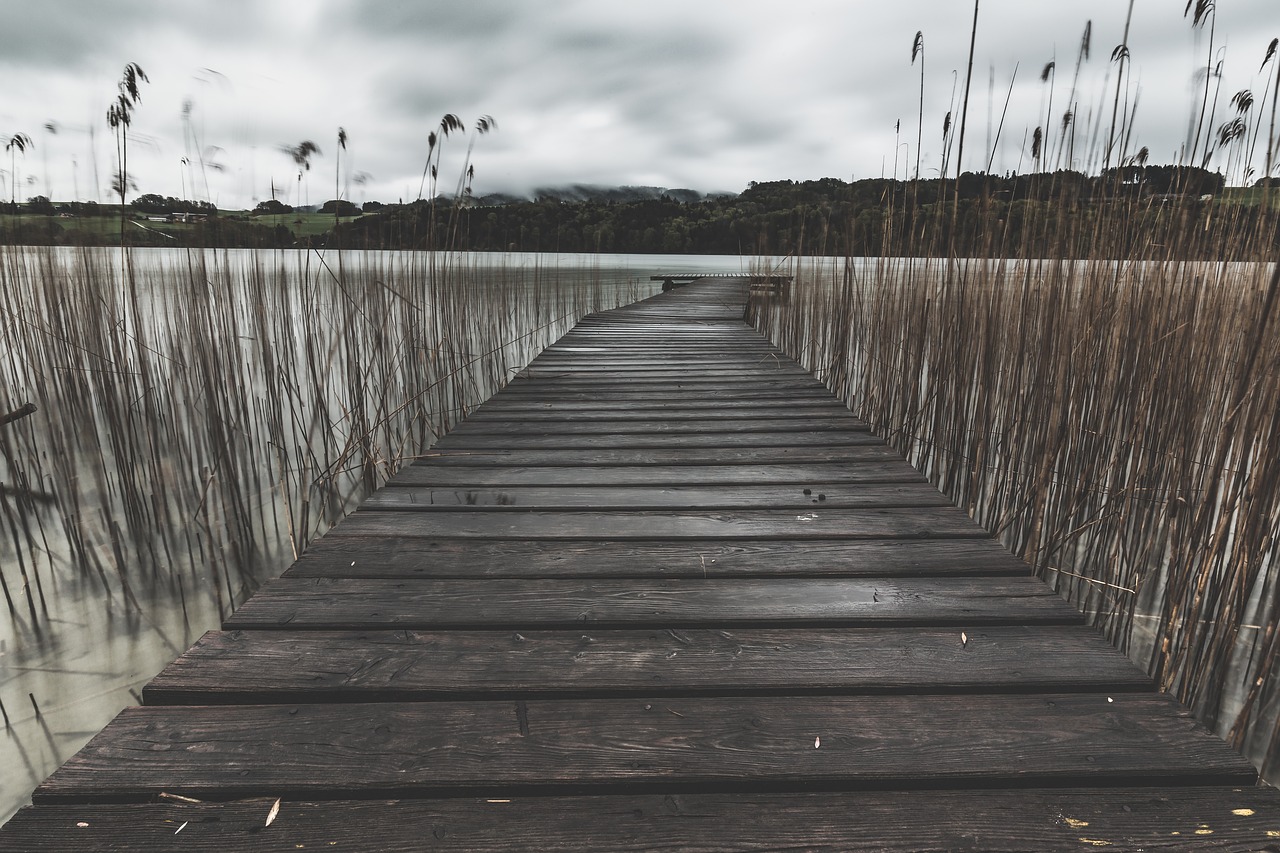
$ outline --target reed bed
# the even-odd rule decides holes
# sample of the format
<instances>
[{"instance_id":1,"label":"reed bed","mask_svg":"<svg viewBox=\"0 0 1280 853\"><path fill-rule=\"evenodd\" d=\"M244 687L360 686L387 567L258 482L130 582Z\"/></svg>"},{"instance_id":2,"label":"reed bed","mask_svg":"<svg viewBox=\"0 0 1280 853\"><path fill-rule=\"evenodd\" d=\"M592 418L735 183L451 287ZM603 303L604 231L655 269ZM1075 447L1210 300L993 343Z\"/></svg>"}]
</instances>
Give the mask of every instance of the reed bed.
<instances>
[{"instance_id":1,"label":"reed bed","mask_svg":"<svg viewBox=\"0 0 1280 853\"><path fill-rule=\"evenodd\" d=\"M882 218L863 227L880 241L880 259L845 258L828 264L788 260L798 281L788 302L755 300L750 311L758 327L812 370L951 498L1031 565L1158 680L1275 779L1280 773L1280 612L1280 265L1280 216L1275 179L1275 97L1268 114L1249 89L1236 93L1225 121L1211 90L1223 67L1214 42L1217 8L1212 2L1187 3L1182 16L1194 34L1208 37L1207 64L1194 71L1205 84L1177 165L1148 167L1149 150L1136 140L1138 91L1129 73L1131 1L1120 44L1111 52L1115 86L1094 103L1079 104L1076 81L1091 52L1093 25L1085 22L1069 96L1059 120L1052 108L1058 62L1048 61L1040 77L1049 105L1042 126L1026 128L1029 173L999 181L986 173L962 173L970 84L957 104L959 133L949 111L943 122L941 179L885 182ZM1272 40L1261 59L1259 92L1280 93L1280 40ZM1227 180L1262 179L1253 194L1220 199L1204 193ZM924 34L916 33L910 60L921 59L919 122L924 125ZM972 71L981 0L975 0L968 61ZM1146 185L1161 174L1170 178L1163 190Z\"/></svg>"},{"instance_id":2,"label":"reed bed","mask_svg":"<svg viewBox=\"0 0 1280 853\"><path fill-rule=\"evenodd\" d=\"M988 200L961 223L985 233L984 259L962 259L942 249L930 257L787 262L797 281L787 302L757 297L751 311L758 327L811 370L948 495L1056 587L1211 726L1245 751L1273 779L1280 768L1280 640L1276 633L1280 520L1280 270L1265 262L1275 224L1252 213L1210 208L1164 217L1166 225L1141 234L1136 253L1133 223L1154 221L1150 199L1100 205L1100 212L1033 224L1018 243L1007 243L1001 226L1009 208ZM1089 247L1054 259L1037 258L1043 235L1066 224L1063 244ZM886 225L886 245L902 239L902 217ZM1187 260L1229 256L1241 262Z\"/></svg>"},{"instance_id":3,"label":"reed bed","mask_svg":"<svg viewBox=\"0 0 1280 853\"><path fill-rule=\"evenodd\" d=\"M135 602L142 591L160 585L210 593L223 616L398 469L411 461L586 313L627 303L642 296L634 279L602 281L598 269L546 269L527 259L497 264L457 253L112 250L0 248L0 348L9 410L30 401L38 412L0 428L0 582L14 629L40 631L59 577L91 578L118 601Z\"/></svg>"}]
</instances>

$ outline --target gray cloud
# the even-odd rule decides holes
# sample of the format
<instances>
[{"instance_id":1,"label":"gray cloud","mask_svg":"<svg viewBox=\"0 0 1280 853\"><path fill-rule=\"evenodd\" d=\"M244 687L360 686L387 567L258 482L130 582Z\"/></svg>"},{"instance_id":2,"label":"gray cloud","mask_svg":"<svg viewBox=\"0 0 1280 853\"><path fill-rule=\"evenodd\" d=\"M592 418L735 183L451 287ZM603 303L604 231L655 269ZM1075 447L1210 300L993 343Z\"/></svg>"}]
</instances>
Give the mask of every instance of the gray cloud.
<instances>
[{"instance_id":1,"label":"gray cloud","mask_svg":"<svg viewBox=\"0 0 1280 853\"><path fill-rule=\"evenodd\" d=\"M366 196L392 199L417 193L428 134L444 112L496 116L501 130L476 145L477 190L488 192L563 183L637 184L652 181L707 190L738 190L751 180L903 174L915 157L920 67L909 62L913 34L924 31L926 71L922 170L933 175L940 164L942 116L959 108L972 7L952 0L906 0L893 4L853 4L837 0L807 0L786 6L749 0L572 0L444 2L229 0L217 3L111 0L0 6L0 62L14 81L0 110L0 132L31 132L38 143L18 172L35 174L58 195L88 195L110 169L112 147L102 117L124 62L138 61L151 77L135 119L131 163L144 190L176 195L191 187L178 162L195 149L218 145L226 171L209 177L209 193L225 204L250 204L297 175L276 146L310 138L322 144L311 178L312 194L332 192L333 136L340 124L352 135L344 165L373 174ZM1055 146L1085 20L1093 20L1093 49L1076 88L1078 166L1099 163L1115 84L1111 50L1121 41L1126 3L1082 0L1070 5L988 0L982 5L964 167L999 169L1030 169L1029 137L1038 124L1051 128ZM1177 4L1143 4L1134 13L1130 96L1140 99L1135 146L1147 144L1158 161L1178 156L1197 97L1193 77L1207 60L1207 34L1194 32ZM1216 124L1226 119L1230 95L1250 87L1261 108L1266 81L1257 72L1267 44L1280 29L1271 0L1235 0L1218 8L1217 43L1225 46ZM461 168L466 141L448 141L441 186ZM1040 69L1052 58L1059 69L1051 87L1039 80ZM1017 74L998 144L994 136L1016 66ZM1240 175L1243 157L1212 161ZM36 132L51 118L61 125L57 137ZM180 115L186 98L196 104L189 126Z\"/></svg>"},{"instance_id":2,"label":"gray cloud","mask_svg":"<svg viewBox=\"0 0 1280 853\"><path fill-rule=\"evenodd\" d=\"M155 4L146 0L124 0L112 4L88 2L0 3L0 65L39 73L46 68L75 69L91 65L99 54L110 49L110 45L128 39L129 33L150 24L155 12Z\"/></svg>"}]
</instances>

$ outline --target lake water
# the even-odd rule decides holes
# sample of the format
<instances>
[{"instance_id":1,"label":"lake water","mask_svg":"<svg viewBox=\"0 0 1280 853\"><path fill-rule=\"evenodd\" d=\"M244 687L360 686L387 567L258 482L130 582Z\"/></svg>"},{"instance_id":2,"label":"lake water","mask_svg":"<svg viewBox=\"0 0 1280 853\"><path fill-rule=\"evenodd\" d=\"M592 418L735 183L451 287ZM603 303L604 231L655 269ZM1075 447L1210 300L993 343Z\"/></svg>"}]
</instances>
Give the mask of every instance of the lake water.
<instances>
[{"instance_id":1,"label":"lake water","mask_svg":"<svg viewBox=\"0 0 1280 853\"><path fill-rule=\"evenodd\" d=\"M348 253L322 258L314 253L230 251L203 255L171 250L135 250L131 257L133 296L123 286L119 254L110 250L0 248L0 307L8 321L0 333L0 354L8 362L0 408L9 412L30 398L41 406L35 415L0 431L7 452L0 455L0 567L17 609L0 612L0 702L5 716L0 755L0 823L29 801L31 791L125 706L137 703L142 686L260 584L291 563L290 536L275 533L300 514L281 508L277 472L231 478L213 450L197 472L184 469L184 455L199 454L203 445L173 435L136 442L119 434L146 402L112 400L116 382L80 383L77 378L103 370L101 352L86 358L83 349L117 347L110 364L151 370L174 397L153 410L168 432L205 429L215 413L201 410L186 423L187 409L202 409L211 388L229 406L254 406L265 419L280 401L270 396L254 364L264 359L313 357L307 339L372 308L387 311L406 301L403 293L344 308L353 291L339 280L378 279L377 289L422 284L433 272L414 253ZM570 326L577 306L594 300L610 305L657 293L656 273L746 273L748 260L716 256L467 254L434 259L469 287L501 279L502 290L458 307L458 287L451 285L417 307L476 323L474 335L502 338L499 362L473 358L465 341L446 344L466 375L441 404L463 399L473 407L495 390L504 365L523 365ZM336 336L330 350L380 341L396 323L411 323L415 334L430 329L430 323L389 314L373 332ZM261 539L250 559L221 537L232 515L246 515ZM277 317L254 317L264 300L274 313L313 312L311 325L289 325ZM295 443L301 459L328 446L312 425ZM331 353L318 371L273 368L290 382L336 371ZM342 485L340 515L364 493L354 477ZM30 491L59 495L60 503L18 500L21 473ZM156 479L167 480L174 514L156 507ZM167 515L176 515L178 534L146 537ZM120 494L132 484L148 493L140 506ZM218 359L195 359L192 349L217 347ZM212 365L237 379L196 376ZM101 322L74 342L67 325L92 326ZM510 316L485 319L497 299ZM298 412L315 403L300 397L284 404ZM92 408L125 408L108 420ZM193 519L223 507L226 518ZM241 494L233 506L223 493L234 487ZM181 484L189 480L197 491L183 498ZM120 334L119 326L133 323L138 335ZM313 512L305 517L321 528L326 522ZM346 393L344 387L326 385L324 393ZM274 338L275 350L262 349L264 337ZM120 526L115 517L141 516ZM218 390L216 381L242 386Z\"/></svg>"}]
</instances>

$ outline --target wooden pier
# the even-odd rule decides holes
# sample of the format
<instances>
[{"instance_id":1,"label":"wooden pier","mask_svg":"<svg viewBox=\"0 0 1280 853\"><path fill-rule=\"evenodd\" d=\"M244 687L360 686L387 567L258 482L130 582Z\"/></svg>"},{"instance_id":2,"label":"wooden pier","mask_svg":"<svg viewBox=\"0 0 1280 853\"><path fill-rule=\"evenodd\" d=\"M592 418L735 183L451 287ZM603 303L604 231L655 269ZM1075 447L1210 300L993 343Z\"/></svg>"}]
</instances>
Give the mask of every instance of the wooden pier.
<instances>
[{"instance_id":1,"label":"wooden pier","mask_svg":"<svg viewBox=\"0 0 1280 853\"><path fill-rule=\"evenodd\" d=\"M747 279L715 278L583 321L437 445L149 684L140 707L127 709L35 791L33 803L0 831L0 850L370 851L1093 850L1280 850L1280 796L1255 784L1255 771L1082 622L1082 618L891 451L811 377L742 322Z\"/></svg>"},{"instance_id":2,"label":"wooden pier","mask_svg":"<svg viewBox=\"0 0 1280 853\"><path fill-rule=\"evenodd\" d=\"M773 274L760 274L738 275L697 273L693 274L669 274L650 275L650 281L662 281L662 292L668 292L676 288L702 281L729 278L747 282L751 291L776 294L782 296L788 295L793 277L789 275Z\"/></svg>"}]
</instances>

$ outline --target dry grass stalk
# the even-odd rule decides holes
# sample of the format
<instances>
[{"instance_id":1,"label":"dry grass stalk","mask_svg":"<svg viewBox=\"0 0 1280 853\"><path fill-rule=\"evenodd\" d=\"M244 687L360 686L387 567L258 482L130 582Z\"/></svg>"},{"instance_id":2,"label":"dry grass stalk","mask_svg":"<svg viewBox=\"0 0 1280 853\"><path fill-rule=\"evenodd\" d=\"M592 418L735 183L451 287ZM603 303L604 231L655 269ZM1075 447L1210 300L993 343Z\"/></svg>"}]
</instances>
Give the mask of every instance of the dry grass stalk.
<instances>
[{"instance_id":1,"label":"dry grass stalk","mask_svg":"<svg viewBox=\"0 0 1280 853\"><path fill-rule=\"evenodd\" d=\"M71 569L130 597L150 584L188 581L183 588L211 590L225 614L404 464L415 457L585 313L638 299L633 282L602 284L597 271L495 265L454 253L349 253L133 250L130 264L117 264L114 250L0 249L0 346L6 386L40 412L0 430L0 521L10 533L0 545L3 566L16 565L21 578L0 577L12 619L23 607L13 583L39 588L41 575ZM25 621L40 626L39 595L27 595Z\"/></svg>"},{"instance_id":2,"label":"dry grass stalk","mask_svg":"<svg viewBox=\"0 0 1280 853\"><path fill-rule=\"evenodd\" d=\"M982 199L954 206L951 217L928 219L912 209L913 189L886 197L882 258L786 262L798 279L788 302L757 301L752 308L756 325L818 375L950 496L1030 563L1211 725L1229 736L1272 775L1280 766L1280 637L1276 634L1280 531L1280 275L1273 265L1276 213L1223 202L1171 204L1120 190L1118 183L1105 200L1090 202L1054 192L1055 205ZM1136 163L1146 152L1125 160L1131 114L1117 108L1126 124L1103 129L1108 141L1094 149L1098 160ZM947 248L961 231L983 260L959 258ZM890 257L904 245L926 256L913 259Z\"/></svg>"}]
</instances>

